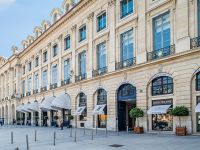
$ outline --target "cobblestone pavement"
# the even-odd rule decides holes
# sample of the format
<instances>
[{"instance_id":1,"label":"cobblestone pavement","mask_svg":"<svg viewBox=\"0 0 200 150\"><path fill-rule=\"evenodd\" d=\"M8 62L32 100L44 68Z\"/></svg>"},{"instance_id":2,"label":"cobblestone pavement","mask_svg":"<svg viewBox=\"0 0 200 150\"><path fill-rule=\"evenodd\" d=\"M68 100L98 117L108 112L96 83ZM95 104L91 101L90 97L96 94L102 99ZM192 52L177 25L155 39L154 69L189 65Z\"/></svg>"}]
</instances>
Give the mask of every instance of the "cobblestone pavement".
<instances>
[{"instance_id":1,"label":"cobblestone pavement","mask_svg":"<svg viewBox=\"0 0 200 150\"><path fill-rule=\"evenodd\" d=\"M27 150L26 143L26 135L28 135L29 149L32 150L69 150L67 149L74 150L200 150L200 136L194 136L178 137L173 135L155 134L147 134L137 135L130 133L129 134L124 132L118 134L114 132L108 132L108 135L106 137L105 131L97 131L97 135L95 129L93 132L93 141L92 138L92 130L86 130L84 134L84 129L77 129L76 132L77 138L75 143L75 130L73 129L71 138L70 135L71 130L69 129L60 130L59 128L53 128L33 127L9 126L0 127L0 150L14 150L18 147L21 150ZM11 132L13 132L13 139L14 143L11 145ZM54 131L56 134L55 147L54 144ZM120 146L122 147L111 147L111 145ZM35 143L35 130L37 139Z\"/></svg>"}]
</instances>

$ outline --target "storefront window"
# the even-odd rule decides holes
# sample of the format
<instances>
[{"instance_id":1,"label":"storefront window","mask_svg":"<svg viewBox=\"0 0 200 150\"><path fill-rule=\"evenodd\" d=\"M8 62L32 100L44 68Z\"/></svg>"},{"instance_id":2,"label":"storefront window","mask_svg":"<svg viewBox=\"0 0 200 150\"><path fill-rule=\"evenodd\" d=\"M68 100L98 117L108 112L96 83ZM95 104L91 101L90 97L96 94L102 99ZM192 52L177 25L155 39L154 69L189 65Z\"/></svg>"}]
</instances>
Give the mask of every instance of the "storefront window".
<instances>
[{"instance_id":1,"label":"storefront window","mask_svg":"<svg viewBox=\"0 0 200 150\"><path fill-rule=\"evenodd\" d=\"M197 113L197 132L200 132L200 113ZM197 96L197 104L199 104L200 102L200 96Z\"/></svg>"},{"instance_id":2,"label":"storefront window","mask_svg":"<svg viewBox=\"0 0 200 150\"><path fill-rule=\"evenodd\" d=\"M87 106L87 100L86 95L84 93L80 93L79 96L79 107ZM80 115L80 121L86 121L87 113L87 107L86 107L82 113L82 115Z\"/></svg>"},{"instance_id":3,"label":"storefront window","mask_svg":"<svg viewBox=\"0 0 200 150\"><path fill-rule=\"evenodd\" d=\"M167 114L156 115L158 114L154 115L152 115L152 119L153 123L152 122L153 128L153 130L164 131L172 131L173 129L173 118L169 113Z\"/></svg>"},{"instance_id":4,"label":"storefront window","mask_svg":"<svg viewBox=\"0 0 200 150\"><path fill-rule=\"evenodd\" d=\"M97 92L97 105L106 105L107 103L107 92L103 89L99 89ZM98 128L106 128L107 120L107 107L105 107L104 110L104 114L98 115Z\"/></svg>"},{"instance_id":5,"label":"storefront window","mask_svg":"<svg viewBox=\"0 0 200 150\"><path fill-rule=\"evenodd\" d=\"M157 107L168 106L169 106L167 110L166 108L166 111L162 113L156 114L157 113L153 113L152 118L152 130L163 131L173 131L173 118L171 114L170 116L170 111L172 110L173 106L173 101L172 99L169 99L165 100L156 100L152 101L152 105Z\"/></svg>"}]
</instances>

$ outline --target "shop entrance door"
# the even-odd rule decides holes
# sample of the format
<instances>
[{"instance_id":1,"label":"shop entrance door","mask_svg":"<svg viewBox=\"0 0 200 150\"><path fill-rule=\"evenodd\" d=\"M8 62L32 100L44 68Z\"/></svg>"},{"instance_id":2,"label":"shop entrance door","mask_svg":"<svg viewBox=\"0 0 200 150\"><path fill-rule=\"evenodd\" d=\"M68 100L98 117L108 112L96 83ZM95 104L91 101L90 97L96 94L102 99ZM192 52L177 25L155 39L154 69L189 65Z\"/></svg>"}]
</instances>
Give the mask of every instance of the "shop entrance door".
<instances>
[{"instance_id":1,"label":"shop entrance door","mask_svg":"<svg viewBox=\"0 0 200 150\"><path fill-rule=\"evenodd\" d=\"M121 100L118 104L118 130L121 131L125 131L126 129L126 102L122 101Z\"/></svg>"},{"instance_id":2,"label":"shop entrance door","mask_svg":"<svg viewBox=\"0 0 200 150\"><path fill-rule=\"evenodd\" d=\"M197 132L200 132L200 113L197 113Z\"/></svg>"}]
</instances>

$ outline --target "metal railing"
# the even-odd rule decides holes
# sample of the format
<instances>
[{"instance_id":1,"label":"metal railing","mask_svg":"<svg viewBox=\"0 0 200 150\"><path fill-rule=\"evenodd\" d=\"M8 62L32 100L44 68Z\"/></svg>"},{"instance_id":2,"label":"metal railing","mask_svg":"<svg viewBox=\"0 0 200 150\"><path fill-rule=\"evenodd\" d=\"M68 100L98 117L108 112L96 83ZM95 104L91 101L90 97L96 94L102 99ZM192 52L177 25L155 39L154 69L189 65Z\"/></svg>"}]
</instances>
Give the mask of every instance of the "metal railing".
<instances>
[{"instance_id":1,"label":"metal railing","mask_svg":"<svg viewBox=\"0 0 200 150\"><path fill-rule=\"evenodd\" d=\"M41 88L41 92L43 92L47 91L47 86Z\"/></svg>"},{"instance_id":2,"label":"metal railing","mask_svg":"<svg viewBox=\"0 0 200 150\"><path fill-rule=\"evenodd\" d=\"M27 92L26 95L26 96L30 96L31 94L31 92Z\"/></svg>"},{"instance_id":3,"label":"metal railing","mask_svg":"<svg viewBox=\"0 0 200 150\"><path fill-rule=\"evenodd\" d=\"M100 68L96 70L93 70L92 72L92 76L94 77L102 75L108 72L108 67L102 67L104 68Z\"/></svg>"},{"instance_id":4,"label":"metal railing","mask_svg":"<svg viewBox=\"0 0 200 150\"><path fill-rule=\"evenodd\" d=\"M70 84L70 78L66 79L62 81L61 82L61 86L67 85Z\"/></svg>"},{"instance_id":5,"label":"metal railing","mask_svg":"<svg viewBox=\"0 0 200 150\"><path fill-rule=\"evenodd\" d=\"M53 84L50 85L50 90L57 88L57 83L55 83Z\"/></svg>"},{"instance_id":6,"label":"metal railing","mask_svg":"<svg viewBox=\"0 0 200 150\"><path fill-rule=\"evenodd\" d=\"M148 61L153 60L159 59L165 57L175 54L175 45L170 45L172 46L168 46L157 50L151 51L153 52L148 52L147 55L147 59Z\"/></svg>"},{"instance_id":7,"label":"metal railing","mask_svg":"<svg viewBox=\"0 0 200 150\"><path fill-rule=\"evenodd\" d=\"M169 94L173 94L173 83L167 83L169 84L155 85L151 87L152 96L160 95Z\"/></svg>"},{"instance_id":8,"label":"metal railing","mask_svg":"<svg viewBox=\"0 0 200 150\"><path fill-rule=\"evenodd\" d=\"M194 37L196 38L192 38L191 41L191 49L193 49L199 47L200 47L200 37Z\"/></svg>"},{"instance_id":9,"label":"metal railing","mask_svg":"<svg viewBox=\"0 0 200 150\"><path fill-rule=\"evenodd\" d=\"M39 91L40 90L36 89L33 91L33 94L37 94Z\"/></svg>"},{"instance_id":10,"label":"metal railing","mask_svg":"<svg viewBox=\"0 0 200 150\"><path fill-rule=\"evenodd\" d=\"M116 62L115 67L116 70L119 70L125 68L131 67L131 66L135 65L136 61L136 59L134 58L130 58L130 59L119 61L121 62Z\"/></svg>"},{"instance_id":11,"label":"metal railing","mask_svg":"<svg viewBox=\"0 0 200 150\"><path fill-rule=\"evenodd\" d=\"M85 80L87 78L87 74L85 73L86 74L82 74L75 77L75 82L82 81L80 80Z\"/></svg>"}]
</instances>

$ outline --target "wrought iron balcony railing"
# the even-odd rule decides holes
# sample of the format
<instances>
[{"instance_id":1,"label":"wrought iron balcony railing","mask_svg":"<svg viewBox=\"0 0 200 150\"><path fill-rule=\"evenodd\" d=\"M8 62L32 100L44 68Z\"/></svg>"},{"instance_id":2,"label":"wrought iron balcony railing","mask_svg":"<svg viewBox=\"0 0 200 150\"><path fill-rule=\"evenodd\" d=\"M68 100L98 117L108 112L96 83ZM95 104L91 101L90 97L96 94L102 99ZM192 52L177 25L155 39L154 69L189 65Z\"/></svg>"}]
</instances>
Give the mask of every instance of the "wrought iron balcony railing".
<instances>
[{"instance_id":1,"label":"wrought iron balcony railing","mask_svg":"<svg viewBox=\"0 0 200 150\"><path fill-rule=\"evenodd\" d=\"M31 94L30 90L29 92L26 93L26 96L30 96Z\"/></svg>"},{"instance_id":2,"label":"wrought iron balcony railing","mask_svg":"<svg viewBox=\"0 0 200 150\"><path fill-rule=\"evenodd\" d=\"M80 80L85 80L87 78L87 74L85 73L86 74L82 74L75 77L75 82L82 81Z\"/></svg>"},{"instance_id":3,"label":"wrought iron balcony railing","mask_svg":"<svg viewBox=\"0 0 200 150\"><path fill-rule=\"evenodd\" d=\"M62 81L61 82L61 86L67 85L70 84L70 78L66 79Z\"/></svg>"},{"instance_id":4,"label":"wrought iron balcony railing","mask_svg":"<svg viewBox=\"0 0 200 150\"><path fill-rule=\"evenodd\" d=\"M33 94L37 94L39 92L38 89L35 89L33 92Z\"/></svg>"},{"instance_id":5,"label":"wrought iron balcony railing","mask_svg":"<svg viewBox=\"0 0 200 150\"><path fill-rule=\"evenodd\" d=\"M94 70L92 71L92 75L93 77L100 76L108 72L108 67L102 67L104 68L100 68L96 70Z\"/></svg>"},{"instance_id":6,"label":"wrought iron balcony railing","mask_svg":"<svg viewBox=\"0 0 200 150\"><path fill-rule=\"evenodd\" d=\"M47 86L41 88L41 92L43 92L47 91Z\"/></svg>"},{"instance_id":7,"label":"wrought iron balcony railing","mask_svg":"<svg viewBox=\"0 0 200 150\"><path fill-rule=\"evenodd\" d=\"M196 38L192 38L191 41L191 49L193 49L199 47L200 47L200 37L194 37Z\"/></svg>"},{"instance_id":8,"label":"wrought iron balcony railing","mask_svg":"<svg viewBox=\"0 0 200 150\"><path fill-rule=\"evenodd\" d=\"M134 58L129 58L131 59L123 60L121 61L116 63L115 65L115 69L118 70L125 68L131 67L131 66L135 65L136 61L136 59Z\"/></svg>"},{"instance_id":9,"label":"wrought iron balcony railing","mask_svg":"<svg viewBox=\"0 0 200 150\"><path fill-rule=\"evenodd\" d=\"M25 97L25 94L21 94L21 98Z\"/></svg>"},{"instance_id":10,"label":"wrought iron balcony railing","mask_svg":"<svg viewBox=\"0 0 200 150\"><path fill-rule=\"evenodd\" d=\"M175 45L170 45L172 46L168 46L158 50L155 50L151 52L147 53L147 59L148 61L153 60L159 59L165 57L175 54Z\"/></svg>"},{"instance_id":11,"label":"wrought iron balcony railing","mask_svg":"<svg viewBox=\"0 0 200 150\"><path fill-rule=\"evenodd\" d=\"M53 84L50 85L50 90L57 88L57 83L55 83Z\"/></svg>"}]
</instances>

